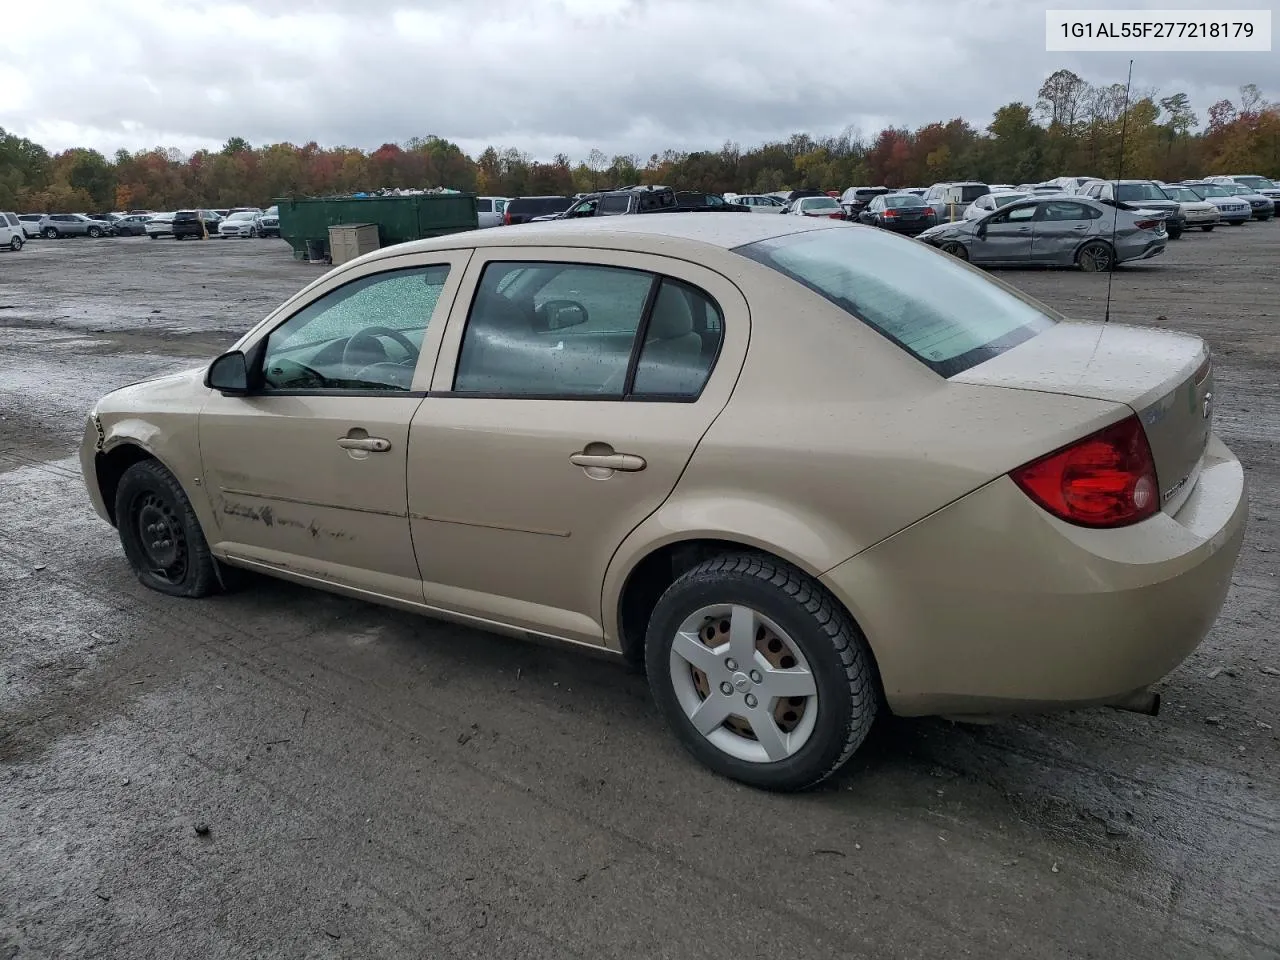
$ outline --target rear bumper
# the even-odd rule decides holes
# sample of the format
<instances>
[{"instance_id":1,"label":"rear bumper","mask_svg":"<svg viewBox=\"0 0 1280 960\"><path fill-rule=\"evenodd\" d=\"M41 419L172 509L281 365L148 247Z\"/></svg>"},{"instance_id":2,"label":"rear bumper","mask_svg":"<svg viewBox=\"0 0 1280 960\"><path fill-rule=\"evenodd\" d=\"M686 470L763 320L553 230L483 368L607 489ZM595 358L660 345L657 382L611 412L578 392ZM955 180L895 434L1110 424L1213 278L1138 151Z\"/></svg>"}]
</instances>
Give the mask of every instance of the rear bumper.
<instances>
[{"instance_id":1,"label":"rear bumper","mask_svg":"<svg viewBox=\"0 0 1280 960\"><path fill-rule=\"evenodd\" d=\"M1243 468L1221 441L1211 436L1197 486L1175 517L1162 513L1138 525L1117 530L1092 530L1065 524L1041 510L1004 476L824 574L822 580L858 619L876 655L888 704L898 714L987 714L1056 709L1102 703L1161 679L1195 649L1212 625L1227 594L1248 517Z\"/></svg>"}]
</instances>

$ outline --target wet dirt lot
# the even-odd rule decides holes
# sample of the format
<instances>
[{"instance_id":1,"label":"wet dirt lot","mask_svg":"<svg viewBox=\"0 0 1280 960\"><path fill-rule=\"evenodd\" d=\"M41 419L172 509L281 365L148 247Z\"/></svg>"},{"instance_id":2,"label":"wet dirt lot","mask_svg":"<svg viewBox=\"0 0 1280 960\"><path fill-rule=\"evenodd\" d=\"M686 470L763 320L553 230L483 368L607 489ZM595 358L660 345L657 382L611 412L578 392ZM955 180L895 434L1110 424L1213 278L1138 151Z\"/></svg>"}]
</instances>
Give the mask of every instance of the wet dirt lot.
<instances>
[{"instance_id":1,"label":"wet dirt lot","mask_svg":"<svg viewBox=\"0 0 1280 960\"><path fill-rule=\"evenodd\" d=\"M1280 222L1185 236L1163 257L1116 273L1112 321L1169 326L1206 336L1217 356L1218 431L1248 467L1253 518L1228 602L1209 639L1161 686L1166 707L1158 719L1102 710L971 727L939 720L885 721L836 781L803 797L760 794L704 773L663 731L642 678L607 660L463 629L265 579L212 601L175 601L144 590L127 570L115 535L88 507L74 454L88 406L112 387L209 357L321 269L293 261L283 242L37 241L0 263L0 958L483 957L992 957L1256 958L1280 956L1280 607L1276 575L1280 565ZM1073 316L1102 319L1106 278L1070 272L1016 271L1001 276Z\"/></svg>"}]
</instances>

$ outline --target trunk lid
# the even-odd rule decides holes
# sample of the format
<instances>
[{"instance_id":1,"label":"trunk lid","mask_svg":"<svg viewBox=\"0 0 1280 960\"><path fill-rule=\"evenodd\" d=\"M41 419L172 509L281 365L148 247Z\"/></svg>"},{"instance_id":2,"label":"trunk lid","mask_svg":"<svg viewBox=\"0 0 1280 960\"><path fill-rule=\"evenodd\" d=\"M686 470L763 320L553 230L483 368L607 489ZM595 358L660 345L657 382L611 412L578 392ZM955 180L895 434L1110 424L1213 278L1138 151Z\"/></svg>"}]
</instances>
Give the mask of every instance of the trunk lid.
<instances>
[{"instance_id":1,"label":"trunk lid","mask_svg":"<svg viewBox=\"0 0 1280 960\"><path fill-rule=\"evenodd\" d=\"M1140 416L1155 460L1162 507L1174 514L1191 492L1212 427L1213 375L1207 346L1199 337L1168 331L1115 324L1063 322L1010 350L951 378L957 382L1075 396L1126 404Z\"/></svg>"}]
</instances>

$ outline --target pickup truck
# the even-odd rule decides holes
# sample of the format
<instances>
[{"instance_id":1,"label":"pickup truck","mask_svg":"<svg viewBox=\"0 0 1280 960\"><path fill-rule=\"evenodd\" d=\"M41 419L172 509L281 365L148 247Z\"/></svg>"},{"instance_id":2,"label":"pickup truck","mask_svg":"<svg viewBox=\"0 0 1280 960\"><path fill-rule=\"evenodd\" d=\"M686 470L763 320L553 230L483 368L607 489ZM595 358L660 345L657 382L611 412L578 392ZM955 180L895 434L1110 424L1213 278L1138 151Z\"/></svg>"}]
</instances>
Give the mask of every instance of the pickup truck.
<instances>
[{"instance_id":1,"label":"pickup truck","mask_svg":"<svg viewBox=\"0 0 1280 960\"><path fill-rule=\"evenodd\" d=\"M668 212L751 212L745 205L727 203L722 198L700 193L689 193L683 198L670 188L657 186L639 186L587 194L561 214L535 218L541 220Z\"/></svg>"}]
</instances>

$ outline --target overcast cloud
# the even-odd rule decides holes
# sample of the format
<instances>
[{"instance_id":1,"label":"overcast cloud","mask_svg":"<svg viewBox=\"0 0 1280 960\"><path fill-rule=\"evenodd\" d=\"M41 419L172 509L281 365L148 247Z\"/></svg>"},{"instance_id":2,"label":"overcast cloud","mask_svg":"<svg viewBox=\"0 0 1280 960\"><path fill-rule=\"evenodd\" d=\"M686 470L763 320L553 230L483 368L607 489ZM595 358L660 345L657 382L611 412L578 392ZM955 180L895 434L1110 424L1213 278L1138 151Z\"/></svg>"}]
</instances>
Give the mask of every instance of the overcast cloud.
<instances>
[{"instance_id":1,"label":"overcast cloud","mask_svg":"<svg viewBox=\"0 0 1280 960\"><path fill-rule=\"evenodd\" d=\"M961 115L982 129L996 107L1012 100L1032 102L1045 75L1064 65L1092 82L1123 81L1129 54L1045 53L1043 4L1014 0L389 0L167 0L1 0L0 62L11 66L0 89L0 126L57 150L81 144L108 152L172 145L187 152L241 135L254 144L285 141L369 147L429 134L450 138L474 155L488 145L513 146L544 159L562 151L579 160L594 146L609 154L716 148L728 139L748 145L802 131L818 135L851 128L872 134L888 123L911 126ZM1280 99L1280 56L1275 53L1135 55L1134 87L1188 92L1202 121L1208 105L1253 81L1269 100ZM1212 0L1126 0L1128 8L1212 7ZM1054 8L1109 6L1105 1L1054 0Z\"/></svg>"}]
</instances>

